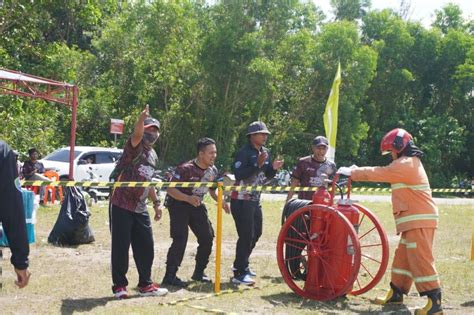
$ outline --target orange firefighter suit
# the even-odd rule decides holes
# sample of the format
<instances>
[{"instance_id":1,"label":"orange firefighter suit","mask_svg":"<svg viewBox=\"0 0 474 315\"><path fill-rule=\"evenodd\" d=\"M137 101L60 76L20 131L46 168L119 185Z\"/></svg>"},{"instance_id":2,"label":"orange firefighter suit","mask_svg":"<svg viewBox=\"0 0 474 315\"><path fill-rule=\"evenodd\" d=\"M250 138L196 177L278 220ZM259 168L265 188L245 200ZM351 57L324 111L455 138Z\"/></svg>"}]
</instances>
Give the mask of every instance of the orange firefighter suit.
<instances>
[{"instance_id":1,"label":"orange firefighter suit","mask_svg":"<svg viewBox=\"0 0 474 315\"><path fill-rule=\"evenodd\" d=\"M440 281L434 263L432 248L434 237L434 233L438 223L438 210L432 198L428 178L419 157L401 156L386 167L364 167L352 169L351 178L355 181L386 182L391 183L393 213L396 225L397 234L401 234L400 241L395 253L391 274L393 284L403 291L407 295L413 282L420 293L440 288Z\"/></svg>"}]
</instances>

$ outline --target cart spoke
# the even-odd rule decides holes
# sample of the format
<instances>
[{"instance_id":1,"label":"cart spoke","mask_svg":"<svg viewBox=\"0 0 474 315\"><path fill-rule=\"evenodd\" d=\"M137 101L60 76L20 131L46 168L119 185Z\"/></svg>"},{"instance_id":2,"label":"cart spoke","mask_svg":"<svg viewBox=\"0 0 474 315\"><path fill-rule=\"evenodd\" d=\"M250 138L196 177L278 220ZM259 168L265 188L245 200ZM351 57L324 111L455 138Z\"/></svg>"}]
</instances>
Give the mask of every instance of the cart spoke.
<instances>
[{"instance_id":1,"label":"cart spoke","mask_svg":"<svg viewBox=\"0 0 474 315\"><path fill-rule=\"evenodd\" d=\"M373 280L374 276L372 274L365 265L365 264L361 262L361 265L364 269L369 275Z\"/></svg>"},{"instance_id":2,"label":"cart spoke","mask_svg":"<svg viewBox=\"0 0 474 315\"><path fill-rule=\"evenodd\" d=\"M371 244L363 245L359 246L362 248L360 249L365 248L374 247L378 247L382 246L382 243L378 243L376 244Z\"/></svg>"},{"instance_id":3,"label":"cart spoke","mask_svg":"<svg viewBox=\"0 0 474 315\"><path fill-rule=\"evenodd\" d=\"M294 260L300 259L304 257L307 257L307 255L301 255L297 256L288 258L285 258L284 261L286 262Z\"/></svg>"},{"instance_id":4,"label":"cart spoke","mask_svg":"<svg viewBox=\"0 0 474 315\"><path fill-rule=\"evenodd\" d=\"M301 216L300 216L302 221L303 221L307 235L310 235L310 231L309 229L306 220L307 222L306 218L305 218L303 213L302 212Z\"/></svg>"},{"instance_id":5,"label":"cart spoke","mask_svg":"<svg viewBox=\"0 0 474 315\"><path fill-rule=\"evenodd\" d=\"M356 280L357 285L360 290L361 287L361 283L360 285L359 277L357 277Z\"/></svg>"},{"instance_id":6,"label":"cart spoke","mask_svg":"<svg viewBox=\"0 0 474 315\"><path fill-rule=\"evenodd\" d=\"M305 247L300 247L296 245L285 241L285 245L301 250L304 250Z\"/></svg>"},{"instance_id":7,"label":"cart spoke","mask_svg":"<svg viewBox=\"0 0 474 315\"><path fill-rule=\"evenodd\" d=\"M359 237L359 241L360 240L365 237L365 236L371 232L375 229L376 229L375 225L374 227Z\"/></svg>"},{"instance_id":8,"label":"cart spoke","mask_svg":"<svg viewBox=\"0 0 474 315\"><path fill-rule=\"evenodd\" d=\"M290 225L290 227L297 235L301 237L301 239L308 241L310 240L305 236L292 225Z\"/></svg>"},{"instance_id":9,"label":"cart spoke","mask_svg":"<svg viewBox=\"0 0 474 315\"><path fill-rule=\"evenodd\" d=\"M366 254L361 254L361 256L370 260L379 263L377 264L381 264L381 261L377 260Z\"/></svg>"}]
</instances>

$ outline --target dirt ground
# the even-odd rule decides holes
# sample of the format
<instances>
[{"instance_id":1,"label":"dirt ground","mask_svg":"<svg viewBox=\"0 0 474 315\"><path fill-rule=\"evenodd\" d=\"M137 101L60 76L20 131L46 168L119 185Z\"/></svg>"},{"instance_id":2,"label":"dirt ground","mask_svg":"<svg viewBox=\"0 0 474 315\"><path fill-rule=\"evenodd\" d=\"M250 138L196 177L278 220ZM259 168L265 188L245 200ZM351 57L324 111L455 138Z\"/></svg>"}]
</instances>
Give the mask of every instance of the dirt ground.
<instances>
[{"instance_id":1,"label":"dirt ground","mask_svg":"<svg viewBox=\"0 0 474 315\"><path fill-rule=\"evenodd\" d=\"M47 243L47 238L57 218L59 205L40 208L37 214L36 233L36 243L31 245L31 281L27 288L19 290L13 285L14 277L9 260L10 254L8 249L3 249L4 258L0 263L3 270L1 281L3 286L0 292L0 314L70 314L75 313L122 314L193 314L200 313L305 314L348 314L352 313L407 314L413 313L415 308L425 305L425 299L418 297L413 287L403 306L381 307L371 303L370 299L384 294L389 282L389 270L378 286L362 296L349 296L326 302L320 302L302 298L294 294L283 280L277 265L275 250L280 224L282 201L264 202L264 233L251 257L251 267L258 273L256 287L237 287L229 282L237 237L231 216L224 213L221 273L221 294L214 294L214 285L201 285L193 282L187 289L176 290L169 287L170 293L164 297L139 297L134 288L137 282L137 274L132 255L130 253L130 268L128 274L132 298L125 300L117 300L112 296L110 269L110 237L108 229L107 203L92 206L92 216L90 222L96 241L92 244L73 247L56 247ZM470 260L470 246L474 212L472 206L454 205L440 205L441 222L435 246L436 264L443 283L443 301L446 314L474 314L474 261ZM164 274L166 253L171 241L169 237L169 218L166 211L163 220L154 224L155 252L153 279L160 283ZM388 203L366 203L368 207L379 217L389 236L391 255L398 241ZM191 233L183 263L178 274L181 278L189 279L192 273L197 244ZM215 280L215 251L213 251L207 272ZM215 228L216 207L210 202L209 215Z\"/></svg>"}]
</instances>

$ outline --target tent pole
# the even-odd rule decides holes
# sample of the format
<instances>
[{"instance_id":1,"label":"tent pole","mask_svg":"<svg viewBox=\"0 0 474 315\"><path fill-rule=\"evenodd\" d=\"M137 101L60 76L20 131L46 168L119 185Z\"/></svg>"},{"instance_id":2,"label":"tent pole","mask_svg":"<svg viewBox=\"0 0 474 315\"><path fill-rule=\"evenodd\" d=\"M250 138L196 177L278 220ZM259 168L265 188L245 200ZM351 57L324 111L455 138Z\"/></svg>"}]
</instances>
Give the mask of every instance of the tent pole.
<instances>
[{"instance_id":1,"label":"tent pole","mask_svg":"<svg viewBox=\"0 0 474 315\"><path fill-rule=\"evenodd\" d=\"M69 168L69 180L73 180L74 178L74 157L75 159L74 152L75 148L76 128L77 111L78 99L78 89L76 85L74 85L73 88L72 112L71 126L70 147Z\"/></svg>"}]
</instances>

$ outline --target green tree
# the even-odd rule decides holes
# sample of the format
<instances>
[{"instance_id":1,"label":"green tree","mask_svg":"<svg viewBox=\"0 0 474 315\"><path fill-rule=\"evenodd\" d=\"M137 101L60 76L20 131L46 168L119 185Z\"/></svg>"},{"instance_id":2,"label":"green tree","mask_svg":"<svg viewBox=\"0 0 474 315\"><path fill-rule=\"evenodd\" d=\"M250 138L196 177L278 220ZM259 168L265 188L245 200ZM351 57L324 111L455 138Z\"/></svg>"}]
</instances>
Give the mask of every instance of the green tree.
<instances>
[{"instance_id":1,"label":"green tree","mask_svg":"<svg viewBox=\"0 0 474 315\"><path fill-rule=\"evenodd\" d=\"M103 119L102 128L105 132L110 117L125 119L129 133L141 108L148 103L152 114L161 120L163 137L160 141L160 156L164 162L181 160L194 154L194 140L200 136L198 131L202 126L198 118L203 103L198 103L201 87L199 76L201 67L197 63L197 53L200 49L201 42L199 38L201 31L199 27L199 5L188 2L177 3L165 1L156 1L152 3L143 1L127 7L122 14L111 20L103 31L103 36L93 44L100 57L96 59L96 72L89 73L95 86L89 86L102 112Z\"/></svg>"},{"instance_id":2,"label":"green tree","mask_svg":"<svg viewBox=\"0 0 474 315\"><path fill-rule=\"evenodd\" d=\"M438 27L446 35L450 29L456 30L460 30L465 28L465 23L462 15L462 11L458 5L453 3L449 3L440 10L435 10L435 20L431 26Z\"/></svg>"},{"instance_id":3,"label":"green tree","mask_svg":"<svg viewBox=\"0 0 474 315\"><path fill-rule=\"evenodd\" d=\"M331 0L330 3L334 10L335 18L337 20L347 20L351 21L358 20L364 17L368 12L370 8L371 4L371 0Z\"/></svg>"},{"instance_id":4,"label":"green tree","mask_svg":"<svg viewBox=\"0 0 474 315\"><path fill-rule=\"evenodd\" d=\"M219 145L218 163L229 168L236 150L246 141L245 129L252 120L264 120L272 131L269 143L272 151L286 159L286 168L295 163L298 157L308 154L311 138L324 132L322 117L338 62L342 67L336 160L338 164L383 164L378 148L381 137L392 128L403 127L413 134L418 145L426 152L425 163L434 187L448 184L454 178L474 173L470 149L474 145L473 124L474 49L471 20L464 21L459 7L450 3L437 13L433 28L427 29L420 24L403 20L404 13L391 10L370 11L370 1L333 0L336 22L324 22L325 14L311 1L220 1L215 4L198 1L141 0L130 2L116 0L98 1L70 1L60 6L54 1L23 1L3 1L0 6L0 66L79 85L77 144L111 145L112 139L109 130L110 118L123 118L126 123L126 135L120 138L119 145L123 144L144 105L150 103L152 115L160 119L162 126L159 153L163 164L176 164L195 155L195 141L202 136L214 137ZM70 110L63 105L2 95L0 99L0 136L25 153L29 146L38 146L44 153L69 143Z\"/></svg>"},{"instance_id":5,"label":"green tree","mask_svg":"<svg viewBox=\"0 0 474 315\"><path fill-rule=\"evenodd\" d=\"M437 115L433 115L428 108L422 117L426 117L417 122L417 128L416 141L425 153L424 163L431 182L434 187L447 187L451 180L454 174L459 174L456 169L456 165L452 164L453 157L462 156L465 158L466 150L464 149L465 141L464 128L459 125L455 118L451 117L445 117Z\"/></svg>"},{"instance_id":6,"label":"green tree","mask_svg":"<svg viewBox=\"0 0 474 315\"><path fill-rule=\"evenodd\" d=\"M406 23L396 14L390 10L384 10L379 12L371 12L363 19L362 34L363 41L373 47L378 53L377 72L367 92L367 100L363 106L363 114L368 127L367 145L362 158L362 163L380 163L384 161L380 156L378 143L385 132L396 127L404 127L410 131L411 116L410 104L406 102L409 98L409 89L414 77L409 65L410 61L407 57L415 42L414 38L410 33Z\"/></svg>"}]
</instances>

